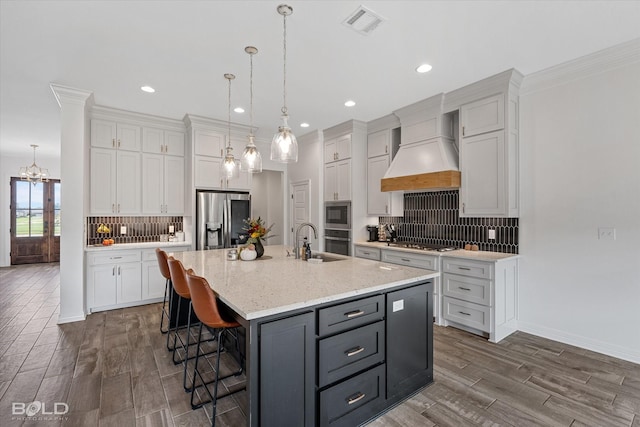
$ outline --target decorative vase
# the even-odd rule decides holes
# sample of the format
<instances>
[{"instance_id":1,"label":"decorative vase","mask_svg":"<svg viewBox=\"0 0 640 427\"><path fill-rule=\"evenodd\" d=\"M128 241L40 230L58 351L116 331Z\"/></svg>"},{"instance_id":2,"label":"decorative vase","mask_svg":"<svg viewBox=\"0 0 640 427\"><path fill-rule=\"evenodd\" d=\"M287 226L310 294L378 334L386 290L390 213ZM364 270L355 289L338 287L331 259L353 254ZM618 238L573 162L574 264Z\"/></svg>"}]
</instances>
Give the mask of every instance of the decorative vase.
<instances>
[{"instance_id":1,"label":"decorative vase","mask_svg":"<svg viewBox=\"0 0 640 427\"><path fill-rule=\"evenodd\" d=\"M248 261L256 259L257 255L256 251L251 249L245 248L240 252L240 258L245 261Z\"/></svg>"},{"instance_id":2,"label":"decorative vase","mask_svg":"<svg viewBox=\"0 0 640 427\"><path fill-rule=\"evenodd\" d=\"M254 243L256 254L257 252L257 258L262 257L264 253L264 248L259 238L256 239L258 240Z\"/></svg>"}]
</instances>

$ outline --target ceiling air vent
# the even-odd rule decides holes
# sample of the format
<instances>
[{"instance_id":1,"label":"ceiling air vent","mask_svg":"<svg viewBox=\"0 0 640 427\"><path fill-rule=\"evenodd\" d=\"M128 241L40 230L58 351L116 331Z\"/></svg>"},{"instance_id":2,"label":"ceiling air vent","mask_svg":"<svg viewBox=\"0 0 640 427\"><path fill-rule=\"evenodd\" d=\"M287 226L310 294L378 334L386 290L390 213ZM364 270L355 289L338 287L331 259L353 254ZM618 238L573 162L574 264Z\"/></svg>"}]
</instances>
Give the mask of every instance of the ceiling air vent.
<instances>
[{"instance_id":1,"label":"ceiling air vent","mask_svg":"<svg viewBox=\"0 0 640 427\"><path fill-rule=\"evenodd\" d=\"M343 24L361 34L368 35L376 29L381 22L385 21L382 17L373 12L369 9L363 6L359 6L356 10L343 21Z\"/></svg>"}]
</instances>

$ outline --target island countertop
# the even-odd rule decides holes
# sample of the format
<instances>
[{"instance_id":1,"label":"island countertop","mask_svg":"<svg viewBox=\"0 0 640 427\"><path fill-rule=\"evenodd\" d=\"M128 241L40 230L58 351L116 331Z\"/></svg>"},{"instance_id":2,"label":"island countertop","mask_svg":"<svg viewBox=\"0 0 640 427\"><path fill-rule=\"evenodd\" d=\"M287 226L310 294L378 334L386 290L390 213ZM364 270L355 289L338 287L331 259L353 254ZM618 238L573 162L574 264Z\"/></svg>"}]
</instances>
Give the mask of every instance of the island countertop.
<instances>
[{"instance_id":1,"label":"island countertop","mask_svg":"<svg viewBox=\"0 0 640 427\"><path fill-rule=\"evenodd\" d=\"M287 256L287 250L291 247L279 246L265 246L265 252L263 257L253 261L227 260L227 249L177 252L172 255L181 261L186 269L192 268L196 274L203 276L225 304L246 320L250 320L335 301L359 295L388 289L440 276L438 272L357 258L330 254L334 258L344 258L339 261L317 263L310 263Z\"/></svg>"}]
</instances>

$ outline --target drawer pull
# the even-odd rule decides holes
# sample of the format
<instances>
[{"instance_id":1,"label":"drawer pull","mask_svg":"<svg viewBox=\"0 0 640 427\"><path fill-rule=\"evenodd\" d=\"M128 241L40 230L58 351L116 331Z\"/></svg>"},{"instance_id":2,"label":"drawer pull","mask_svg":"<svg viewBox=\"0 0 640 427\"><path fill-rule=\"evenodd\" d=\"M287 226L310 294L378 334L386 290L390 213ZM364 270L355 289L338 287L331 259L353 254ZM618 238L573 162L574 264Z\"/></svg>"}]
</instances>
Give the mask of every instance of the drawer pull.
<instances>
[{"instance_id":1,"label":"drawer pull","mask_svg":"<svg viewBox=\"0 0 640 427\"><path fill-rule=\"evenodd\" d=\"M348 404L349 405L353 404L359 401L365 397L365 394L361 392L359 392L351 396L346 399Z\"/></svg>"},{"instance_id":2,"label":"drawer pull","mask_svg":"<svg viewBox=\"0 0 640 427\"><path fill-rule=\"evenodd\" d=\"M411 260L410 259L402 258L401 259L402 261L407 262L411 262Z\"/></svg>"},{"instance_id":3,"label":"drawer pull","mask_svg":"<svg viewBox=\"0 0 640 427\"><path fill-rule=\"evenodd\" d=\"M363 254L368 255L372 254L371 253L366 251L363 251Z\"/></svg>"},{"instance_id":4,"label":"drawer pull","mask_svg":"<svg viewBox=\"0 0 640 427\"><path fill-rule=\"evenodd\" d=\"M466 312L459 311L459 313L467 316L471 316L471 315L470 313L466 313Z\"/></svg>"},{"instance_id":5,"label":"drawer pull","mask_svg":"<svg viewBox=\"0 0 640 427\"><path fill-rule=\"evenodd\" d=\"M471 269L472 268L464 267L458 267L459 270L463 270L470 271Z\"/></svg>"},{"instance_id":6,"label":"drawer pull","mask_svg":"<svg viewBox=\"0 0 640 427\"><path fill-rule=\"evenodd\" d=\"M460 289L465 291L469 291L472 289L463 287L457 287Z\"/></svg>"},{"instance_id":7,"label":"drawer pull","mask_svg":"<svg viewBox=\"0 0 640 427\"><path fill-rule=\"evenodd\" d=\"M365 348L360 346L359 346L346 351L345 350L345 354L349 357L353 356L365 350Z\"/></svg>"},{"instance_id":8,"label":"drawer pull","mask_svg":"<svg viewBox=\"0 0 640 427\"><path fill-rule=\"evenodd\" d=\"M365 312L361 310L357 310L349 312L348 312L344 314L347 318L352 318L360 316L364 314L365 314Z\"/></svg>"},{"instance_id":9,"label":"drawer pull","mask_svg":"<svg viewBox=\"0 0 640 427\"><path fill-rule=\"evenodd\" d=\"M109 259L120 259L123 257L121 256L114 256Z\"/></svg>"}]
</instances>

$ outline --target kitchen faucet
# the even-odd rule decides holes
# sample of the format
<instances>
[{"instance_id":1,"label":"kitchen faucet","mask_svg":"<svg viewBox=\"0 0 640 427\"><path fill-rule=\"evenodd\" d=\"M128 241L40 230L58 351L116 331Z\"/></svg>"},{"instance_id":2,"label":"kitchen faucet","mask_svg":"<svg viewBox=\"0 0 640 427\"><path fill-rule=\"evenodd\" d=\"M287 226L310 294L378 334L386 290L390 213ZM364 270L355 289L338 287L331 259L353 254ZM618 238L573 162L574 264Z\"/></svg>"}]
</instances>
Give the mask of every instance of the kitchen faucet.
<instances>
[{"instance_id":1,"label":"kitchen faucet","mask_svg":"<svg viewBox=\"0 0 640 427\"><path fill-rule=\"evenodd\" d=\"M306 222L301 224L297 227L295 234L295 245L294 247L295 259L299 259L300 258L299 247L299 232L303 226L307 226L311 227L314 233L314 238L317 239L317 231L316 227L312 223Z\"/></svg>"}]
</instances>

